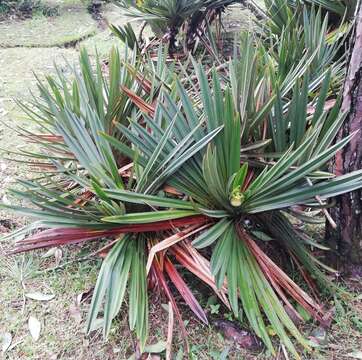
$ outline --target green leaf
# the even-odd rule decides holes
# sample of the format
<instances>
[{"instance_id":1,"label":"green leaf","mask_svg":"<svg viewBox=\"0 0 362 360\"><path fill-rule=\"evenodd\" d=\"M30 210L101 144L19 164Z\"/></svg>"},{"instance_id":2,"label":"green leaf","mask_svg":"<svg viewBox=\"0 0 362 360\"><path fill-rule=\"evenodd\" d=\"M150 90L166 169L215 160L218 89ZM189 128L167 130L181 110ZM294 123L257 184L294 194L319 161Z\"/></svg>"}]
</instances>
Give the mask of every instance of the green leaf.
<instances>
[{"instance_id":1,"label":"green leaf","mask_svg":"<svg viewBox=\"0 0 362 360\"><path fill-rule=\"evenodd\" d=\"M103 189L104 194L109 198L131 203L147 205L151 207L156 206L163 207L167 207L177 209L193 210L195 206L193 203L183 200L179 200L171 198L151 195L146 195L135 192L128 191L124 190L113 190Z\"/></svg>"},{"instance_id":2,"label":"green leaf","mask_svg":"<svg viewBox=\"0 0 362 360\"><path fill-rule=\"evenodd\" d=\"M189 210L166 210L162 211L158 211L139 213L133 213L117 216L112 216L103 218L102 221L121 224L142 224L163 221L172 220L196 215L200 214L198 212Z\"/></svg>"},{"instance_id":3,"label":"green leaf","mask_svg":"<svg viewBox=\"0 0 362 360\"><path fill-rule=\"evenodd\" d=\"M126 286L130 268L129 260L132 258L127 250L129 237L125 237L124 239L119 241L112 249L104 261L98 277L92 299L91 306L88 317L86 327L88 334L94 326L101 309L102 304L105 297L105 314L103 327L104 331L104 336L107 337L109 333L112 320L116 315L123 301ZM128 257L125 262L126 253ZM118 282L123 279L122 283Z\"/></svg>"},{"instance_id":4,"label":"green leaf","mask_svg":"<svg viewBox=\"0 0 362 360\"><path fill-rule=\"evenodd\" d=\"M261 231L254 230L250 232L254 235L257 239L268 242L273 240L274 239L265 233Z\"/></svg>"},{"instance_id":5,"label":"green leaf","mask_svg":"<svg viewBox=\"0 0 362 360\"><path fill-rule=\"evenodd\" d=\"M234 190L242 187L246 178L248 171L248 163L244 163L240 169L236 174L234 179L232 189Z\"/></svg>"},{"instance_id":6,"label":"green leaf","mask_svg":"<svg viewBox=\"0 0 362 360\"><path fill-rule=\"evenodd\" d=\"M233 221L226 218L224 218L218 222L195 239L192 243L194 247L199 249L204 248L211 245L222 236L222 235L226 230L227 228L231 226L232 222Z\"/></svg>"}]
</instances>

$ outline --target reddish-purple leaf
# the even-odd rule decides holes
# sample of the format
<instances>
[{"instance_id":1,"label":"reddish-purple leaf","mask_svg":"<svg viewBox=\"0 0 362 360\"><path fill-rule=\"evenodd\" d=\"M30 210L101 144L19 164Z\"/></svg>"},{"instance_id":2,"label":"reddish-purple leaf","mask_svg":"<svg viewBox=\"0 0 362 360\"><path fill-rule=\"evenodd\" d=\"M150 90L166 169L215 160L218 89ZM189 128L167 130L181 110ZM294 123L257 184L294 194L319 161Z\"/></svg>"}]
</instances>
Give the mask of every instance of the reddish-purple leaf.
<instances>
[{"instance_id":1,"label":"reddish-purple leaf","mask_svg":"<svg viewBox=\"0 0 362 360\"><path fill-rule=\"evenodd\" d=\"M134 104L142 111L150 116L153 116L155 112L155 110L154 106L150 105L147 103L140 97L126 87L122 85L122 89L127 95Z\"/></svg>"},{"instance_id":2,"label":"reddish-purple leaf","mask_svg":"<svg viewBox=\"0 0 362 360\"><path fill-rule=\"evenodd\" d=\"M180 311L172 294L167 284L167 282L159 264L156 258L153 263L153 265L151 269L154 273L159 285L162 287L165 294L170 302L178 320L181 330L182 335L185 342L185 347L186 345L187 352L189 352L189 346L187 340L187 332L181 315Z\"/></svg>"},{"instance_id":3,"label":"reddish-purple leaf","mask_svg":"<svg viewBox=\"0 0 362 360\"><path fill-rule=\"evenodd\" d=\"M199 319L206 324L208 324L208 320L205 313L187 285L179 274L174 266L169 259L165 259L165 269L169 277L187 304Z\"/></svg>"},{"instance_id":4,"label":"reddish-purple leaf","mask_svg":"<svg viewBox=\"0 0 362 360\"><path fill-rule=\"evenodd\" d=\"M240 239L244 241L255 258L264 274L281 298L285 301L284 293L289 293L289 295L317 320L323 324L323 312L321 306L318 304L304 291L279 267L263 252L251 237L247 234L245 230L238 226L237 229ZM291 304L286 303L287 305Z\"/></svg>"},{"instance_id":5,"label":"reddish-purple leaf","mask_svg":"<svg viewBox=\"0 0 362 360\"><path fill-rule=\"evenodd\" d=\"M117 236L124 233L132 233L155 232L167 230L180 227L198 224L204 224L210 220L204 215L196 215L170 221L163 221L147 224L135 224L113 228L111 229L97 230L82 228L63 228L49 229L18 242L15 248L11 253L16 253L49 247L75 244L81 242L93 240L108 237Z\"/></svg>"}]
</instances>

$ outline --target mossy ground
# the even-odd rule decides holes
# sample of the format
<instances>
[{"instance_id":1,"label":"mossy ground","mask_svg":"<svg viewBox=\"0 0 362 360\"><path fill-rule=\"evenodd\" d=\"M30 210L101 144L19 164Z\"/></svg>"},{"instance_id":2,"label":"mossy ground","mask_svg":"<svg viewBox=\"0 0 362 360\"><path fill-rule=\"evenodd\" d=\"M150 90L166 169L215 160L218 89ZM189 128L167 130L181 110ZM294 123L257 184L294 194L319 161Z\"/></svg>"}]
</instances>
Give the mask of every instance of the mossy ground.
<instances>
[{"instance_id":1,"label":"mossy ground","mask_svg":"<svg viewBox=\"0 0 362 360\"><path fill-rule=\"evenodd\" d=\"M0 239L0 335L9 331L12 335L12 349L1 355L6 359L42 360L65 359L70 360L125 359L132 354L134 347L127 324L126 310L118 317L108 341L103 341L100 330L96 330L88 337L83 333L89 299L77 305L77 296L92 289L95 283L101 262L97 259L90 259L80 262L73 262L77 257L86 255L90 249L76 246L62 250L60 264L69 263L64 267L55 271L47 271L57 265L55 256L43 257L44 251L7 258L4 253L13 245ZM55 62L62 70L66 60L71 63L76 63L80 47L85 46L94 56L96 47L100 56L105 56L111 47L119 45L119 41L112 36L105 25L105 21L122 23L126 21L114 6L108 4L103 10L103 22L99 23L88 14L84 3L78 0L51 0L60 6L60 16L53 18L38 17L31 20L0 23L0 149L0 199L4 200L5 189L19 176L29 176L21 163L10 162L7 158L15 158L9 152L26 145L24 141L15 135L11 127L21 126L30 127L35 125L24 120L13 98L27 100L30 89L36 91L34 72L40 76L53 72ZM329 304L336 307L336 318L329 333L328 343L314 354L305 354L304 359L339 359L353 352L362 350L362 301L357 301L348 306L339 302ZM219 359L225 349L230 348L228 359L265 359L269 356L263 351L253 353L239 349L232 343L223 339L213 326L205 326L197 322L185 308L185 314L193 358L202 360ZM167 313L160 305L166 300L154 295L151 300L150 318L151 322L150 344L165 339L167 328ZM5 226L16 227L30 220L13 216L6 212L0 212L0 232L7 230ZM34 343L29 333L28 320L30 315L36 317L42 324L40 339ZM56 295L53 300L45 302L36 301L24 298L24 293L37 292ZM183 359L183 343L176 333L174 344L174 359ZM245 22L245 15L232 11L229 26L231 30L236 23ZM220 308L217 314L211 314L211 309L206 307L211 318L230 318L227 310ZM196 297L206 306L209 294L199 292ZM361 279L349 279L348 287L358 283ZM307 332L314 327L310 324Z\"/></svg>"}]
</instances>

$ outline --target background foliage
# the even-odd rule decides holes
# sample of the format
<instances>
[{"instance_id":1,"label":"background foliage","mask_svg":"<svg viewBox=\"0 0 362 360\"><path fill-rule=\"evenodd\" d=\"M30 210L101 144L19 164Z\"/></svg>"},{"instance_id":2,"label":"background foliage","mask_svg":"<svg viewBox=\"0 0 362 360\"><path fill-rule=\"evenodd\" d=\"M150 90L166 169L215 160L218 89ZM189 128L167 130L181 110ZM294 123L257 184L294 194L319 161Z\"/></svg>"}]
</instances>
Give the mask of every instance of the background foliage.
<instances>
[{"instance_id":1,"label":"background foliage","mask_svg":"<svg viewBox=\"0 0 362 360\"><path fill-rule=\"evenodd\" d=\"M50 6L44 3L40 0L0 0L0 16L3 17L15 16L26 17L31 17L36 14L40 14L46 16L54 16L58 15L58 6Z\"/></svg>"}]
</instances>

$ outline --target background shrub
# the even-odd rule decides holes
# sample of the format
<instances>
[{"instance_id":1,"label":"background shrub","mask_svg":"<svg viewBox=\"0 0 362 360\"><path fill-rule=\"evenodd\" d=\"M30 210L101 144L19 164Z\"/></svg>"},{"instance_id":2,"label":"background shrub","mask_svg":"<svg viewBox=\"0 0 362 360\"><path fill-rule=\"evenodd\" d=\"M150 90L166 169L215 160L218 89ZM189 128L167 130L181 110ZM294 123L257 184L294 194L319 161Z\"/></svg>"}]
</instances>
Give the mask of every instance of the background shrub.
<instances>
[{"instance_id":1,"label":"background shrub","mask_svg":"<svg viewBox=\"0 0 362 360\"><path fill-rule=\"evenodd\" d=\"M59 13L59 6L50 6L41 2L40 0L0 0L0 19L8 17L13 16L21 18L26 18L31 17L36 14L40 14L46 16L57 16Z\"/></svg>"}]
</instances>

